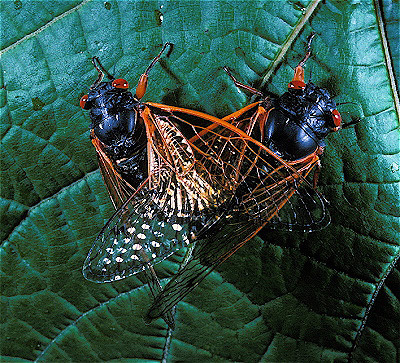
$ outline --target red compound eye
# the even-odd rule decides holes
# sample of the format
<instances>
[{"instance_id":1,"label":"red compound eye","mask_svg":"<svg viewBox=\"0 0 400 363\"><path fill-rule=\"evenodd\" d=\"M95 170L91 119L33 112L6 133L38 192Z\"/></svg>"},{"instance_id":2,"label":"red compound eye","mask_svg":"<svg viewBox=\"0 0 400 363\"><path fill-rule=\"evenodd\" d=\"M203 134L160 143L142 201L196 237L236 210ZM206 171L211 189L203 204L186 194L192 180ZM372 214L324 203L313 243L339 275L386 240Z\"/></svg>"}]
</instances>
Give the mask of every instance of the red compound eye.
<instances>
[{"instance_id":1,"label":"red compound eye","mask_svg":"<svg viewBox=\"0 0 400 363\"><path fill-rule=\"evenodd\" d=\"M335 109L335 110L332 111L332 116L334 124L336 127L340 127L341 125L342 119L340 114L339 111Z\"/></svg>"},{"instance_id":2,"label":"red compound eye","mask_svg":"<svg viewBox=\"0 0 400 363\"><path fill-rule=\"evenodd\" d=\"M288 85L288 88L291 89L304 89L306 85L304 82L296 80L291 81Z\"/></svg>"},{"instance_id":3,"label":"red compound eye","mask_svg":"<svg viewBox=\"0 0 400 363\"><path fill-rule=\"evenodd\" d=\"M85 95L81 97L80 102L80 107L84 109L87 101L88 99L88 95Z\"/></svg>"},{"instance_id":4,"label":"red compound eye","mask_svg":"<svg viewBox=\"0 0 400 363\"><path fill-rule=\"evenodd\" d=\"M127 89L129 88L129 84L126 80L122 79L116 79L112 82L112 86L119 89Z\"/></svg>"}]
</instances>

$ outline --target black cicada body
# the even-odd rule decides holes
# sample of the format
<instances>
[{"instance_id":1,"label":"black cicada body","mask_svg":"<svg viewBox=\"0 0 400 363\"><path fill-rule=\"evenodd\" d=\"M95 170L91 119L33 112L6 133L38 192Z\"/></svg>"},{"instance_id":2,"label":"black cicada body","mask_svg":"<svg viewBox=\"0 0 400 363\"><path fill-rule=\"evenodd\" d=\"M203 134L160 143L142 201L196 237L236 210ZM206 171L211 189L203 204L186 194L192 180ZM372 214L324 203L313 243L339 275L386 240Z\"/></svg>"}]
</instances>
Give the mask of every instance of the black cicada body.
<instances>
[{"instance_id":1,"label":"black cicada body","mask_svg":"<svg viewBox=\"0 0 400 363\"><path fill-rule=\"evenodd\" d=\"M196 287L209 273L233 254L267 224L273 228L297 229L305 231L317 230L326 226L330 220L323 197L315 190L320 166L320 158L325 146L324 139L328 134L341 129L341 117L336 108L336 104L327 91L311 83L305 84L303 66L310 54L310 40L308 53L295 69L295 73L286 93L279 97L273 98L267 97L240 110L222 119L220 123L212 125L191 140L200 150L214 144L219 151L219 156L225 163L224 171L235 184L232 207L208 233L204 239L197 241L190 259L177 275L172 278L163 291L155 300L147 315L150 319L158 316L164 311L174 305ZM225 67L235 85L258 95L262 93L237 81ZM314 177L311 183L306 179L314 171ZM211 164L208 169L213 172Z\"/></svg>"},{"instance_id":2,"label":"black cicada body","mask_svg":"<svg viewBox=\"0 0 400 363\"><path fill-rule=\"evenodd\" d=\"M262 130L262 140L267 147L277 155L288 161L298 160L311 154L317 149L325 147L324 139L330 132L334 131L340 127L341 118L340 114L336 109L336 104L327 91L311 83L302 85L303 88L290 88L295 83L292 81L289 85L289 90L279 98L272 101L272 109L270 109Z\"/></svg>"},{"instance_id":3,"label":"black cicada body","mask_svg":"<svg viewBox=\"0 0 400 363\"><path fill-rule=\"evenodd\" d=\"M81 98L81 107L90 111L92 143L96 149L101 173L116 211L101 231L90 250L83 267L84 278L96 282L110 282L122 279L142 271L150 272L150 287L154 296L162 290L152 266L198 238L217 221L221 210L225 210L233 196L231 180L224 173L224 163L212 149L212 144L201 150L189 140L203 132L209 125L218 124L220 120L200 112L140 101L146 92L148 73L169 44L168 42L140 78L135 96L128 89L128 82L122 79L116 79L105 70L97 58L92 61L99 74L98 78L91 87L89 94ZM209 173L208 164L214 165L215 174ZM101 82L104 74L109 78L109 82ZM168 324L172 325L171 318L167 319Z\"/></svg>"}]
</instances>

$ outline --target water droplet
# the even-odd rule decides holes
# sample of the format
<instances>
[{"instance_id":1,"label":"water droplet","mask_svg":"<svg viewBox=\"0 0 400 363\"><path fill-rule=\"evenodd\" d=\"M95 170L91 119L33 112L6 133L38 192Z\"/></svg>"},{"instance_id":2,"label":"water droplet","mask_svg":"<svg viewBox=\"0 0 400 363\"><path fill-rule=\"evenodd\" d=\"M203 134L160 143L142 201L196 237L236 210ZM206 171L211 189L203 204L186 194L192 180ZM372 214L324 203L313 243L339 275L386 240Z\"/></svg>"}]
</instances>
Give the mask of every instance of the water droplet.
<instances>
[{"instance_id":1,"label":"water droplet","mask_svg":"<svg viewBox=\"0 0 400 363\"><path fill-rule=\"evenodd\" d=\"M15 10L20 10L22 7L22 1L20 0L15 0L14 3Z\"/></svg>"},{"instance_id":2,"label":"water droplet","mask_svg":"<svg viewBox=\"0 0 400 363\"><path fill-rule=\"evenodd\" d=\"M391 170L393 173L399 171L399 165L395 162L393 162L391 166Z\"/></svg>"},{"instance_id":3,"label":"water droplet","mask_svg":"<svg viewBox=\"0 0 400 363\"><path fill-rule=\"evenodd\" d=\"M157 9L155 10L154 11L154 12L156 20L157 26L161 26L163 21L163 16L162 12Z\"/></svg>"}]
</instances>

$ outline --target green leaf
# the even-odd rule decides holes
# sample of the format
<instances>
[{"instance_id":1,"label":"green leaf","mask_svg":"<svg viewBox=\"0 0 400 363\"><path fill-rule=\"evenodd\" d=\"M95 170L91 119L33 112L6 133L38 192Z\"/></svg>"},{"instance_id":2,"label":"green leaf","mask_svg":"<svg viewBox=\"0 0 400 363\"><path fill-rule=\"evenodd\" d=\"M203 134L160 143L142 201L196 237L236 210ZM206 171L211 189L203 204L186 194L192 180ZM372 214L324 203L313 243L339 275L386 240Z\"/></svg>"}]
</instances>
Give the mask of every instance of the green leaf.
<instances>
[{"instance_id":1,"label":"green leaf","mask_svg":"<svg viewBox=\"0 0 400 363\"><path fill-rule=\"evenodd\" d=\"M397 96L399 3L394 1L207 1L35 1L1 1L1 52L1 233L1 361L97 361L101 360L228 361L396 361L399 349L399 194L399 104ZM176 327L171 336L161 318L146 326L142 320L151 300L140 275L111 284L95 284L83 279L81 267L92 242L113 209L98 170L95 153L89 141L89 117L79 106L79 101L97 75L89 60L95 54L112 73L129 80L132 86L166 41L174 43L173 52L152 69L146 100L199 110L221 117L250 103L250 96L238 91L221 68L227 64L243 83L259 87L266 75L271 74L262 90L282 94L304 52L307 35L317 32L305 77L328 89L342 105L338 108L346 120L361 117L361 122L328 138L319 188L330 202L332 224L323 231L307 234L263 230L258 237L249 242L177 306ZM164 284L177 269L182 256L178 254L156 268Z\"/></svg>"}]
</instances>

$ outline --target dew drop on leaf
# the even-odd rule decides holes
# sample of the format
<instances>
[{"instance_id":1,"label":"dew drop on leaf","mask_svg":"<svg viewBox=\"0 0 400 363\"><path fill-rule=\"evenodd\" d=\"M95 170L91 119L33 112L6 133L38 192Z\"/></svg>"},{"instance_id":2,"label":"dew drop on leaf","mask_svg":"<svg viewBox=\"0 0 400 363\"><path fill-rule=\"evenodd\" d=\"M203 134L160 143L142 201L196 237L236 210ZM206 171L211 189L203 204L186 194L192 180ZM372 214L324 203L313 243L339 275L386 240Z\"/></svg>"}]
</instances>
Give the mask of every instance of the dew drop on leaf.
<instances>
[{"instance_id":1,"label":"dew drop on leaf","mask_svg":"<svg viewBox=\"0 0 400 363\"><path fill-rule=\"evenodd\" d=\"M154 10L157 26L161 26L163 21L163 16L162 12L157 9L155 10Z\"/></svg>"},{"instance_id":2,"label":"dew drop on leaf","mask_svg":"<svg viewBox=\"0 0 400 363\"><path fill-rule=\"evenodd\" d=\"M20 0L15 0L14 3L15 10L20 10L22 7L22 1Z\"/></svg>"}]
</instances>

